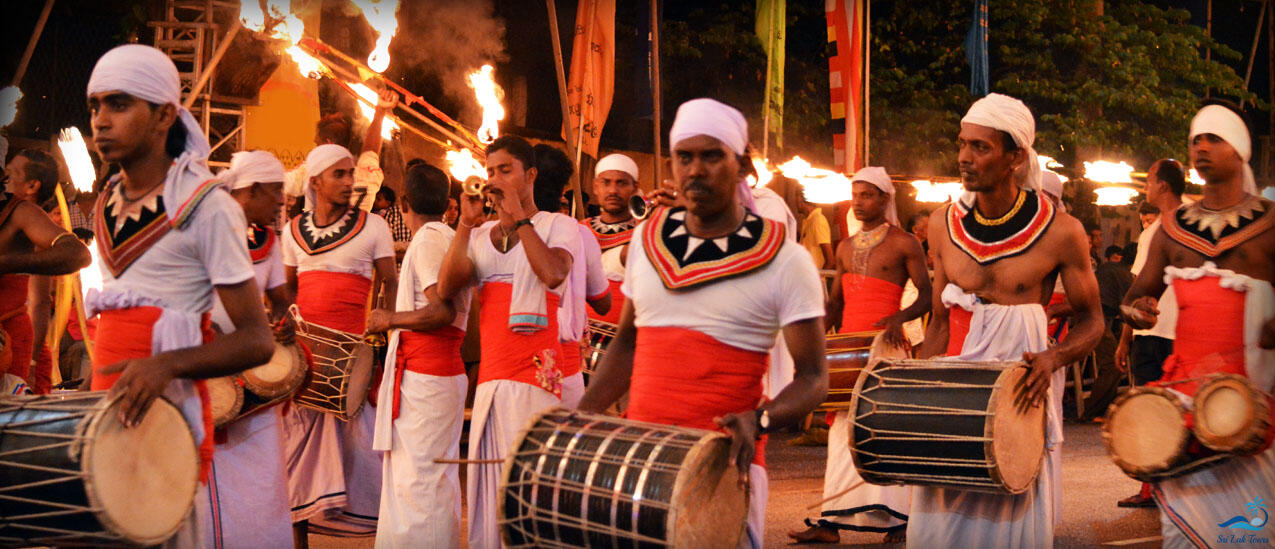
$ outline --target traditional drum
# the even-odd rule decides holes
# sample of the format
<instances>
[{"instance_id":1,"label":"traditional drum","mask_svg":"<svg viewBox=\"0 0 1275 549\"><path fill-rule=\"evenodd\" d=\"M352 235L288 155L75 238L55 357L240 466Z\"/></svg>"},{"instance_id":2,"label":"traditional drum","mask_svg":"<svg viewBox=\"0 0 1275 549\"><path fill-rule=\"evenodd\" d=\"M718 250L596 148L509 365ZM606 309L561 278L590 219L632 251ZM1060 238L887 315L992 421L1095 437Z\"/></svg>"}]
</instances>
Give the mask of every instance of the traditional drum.
<instances>
[{"instance_id":1,"label":"traditional drum","mask_svg":"<svg viewBox=\"0 0 1275 549\"><path fill-rule=\"evenodd\" d=\"M319 411L332 414L347 421L356 417L365 402L373 374L374 356L372 347L365 342L363 336L349 333L306 322L300 316L294 307L292 311L295 317L297 342L307 350L311 362L308 377L294 398L296 404Z\"/></svg>"},{"instance_id":2,"label":"traditional drum","mask_svg":"<svg viewBox=\"0 0 1275 549\"><path fill-rule=\"evenodd\" d=\"M1204 446L1216 451L1244 455L1254 454L1268 447L1275 432L1272 428L1271 397L1258 389L1245 377L1232 374L1218 374L1211 377L1200 386L1194 398L1194 421L1192 427L1193 433Z\"/></svg>"},{"instance_id":3,"label":"traditional drum","mask_svg":"<svg viewBox=\"0 0 1275 549\"><path fill-rule=\"evenodd\" d=\"M504 543L510 547L735 547L744 530L748 506L747 491L740 486L738 469L729 465L729 437L710 431L639 422L554 408L536 415L517 438L505 462L499 499L500 523Z\"/></svg>"},{"instance_id":4,"label":"traditional drum","mask_svg":"<svg viewBox=\"0 0 1275 549\"><path fill-rule=\"evenodd\" d=\"M211 411L214 426L219 427L223 426L240 416L244 405L245 396L243 388L236 376L226 376L224 377L206 379L205 383L208 391Z\"/></svg>"},{"instance_id":5,"label":"traditional drum","mask_svg":"<svg viewBox=\"0 0 1275 549\"><path fill-rule=\"evenodd\" d=\"M906 347L896 347L886 344L881 336L882 330L877 331L855 332L827 336L825 355L829 373L829 387L827 400L818 407L824 411L834 411L844 409L849 406L858 379L862 371L873 359L897 359L910 357L910 349Z\"/></svg>"},{"instance_id":6,"label":"traditional drum","mask_svg":"<svg viewBox=\"0 0 1275 549\"><path fill-rule=\"evenodd\" d=\"M241 375L245 389L260 398L267 401L290 395L298 389L304 380L307 368L304 356L296 345L284 345L276 342L274 353L270 361L245 371Z\"/></svg>"},{"instance_id":7,"label":"traditional drum","mask_svg":"<svg viewBox=\"0 0 1275 549\"><path fill-rule=\"evenodd\" d=\"M1021 413L1014 404L1014 391L1026 372L1021 362L984 362L913 360L883 360L865 367L850 405L852 420L848 423L850 452L858 472L865 481L874 484L913 484L1012 494L1025 492L1037 478L1045 448L1045 413L1042 405Z\"/></svg>"},{"instance_id":8,"label":"traditional drum","mask_svg":"<svg viewBox=\"0 0 1275 549\"><path fill-rule=\"evenodd\" d=\"M157 545L168 539L179 529L192 508L198 480L199 458L192 432L178 409L164 399L156 399L137 426L126 428L118 421L119 409L106 399L106 392L79 392L34 396L0 397L0 518L0 546Z\"/></svg>"},{"instance_id":9,"label":"traditional drum","mask_svg":"<svg viewBox=\"0 0 1275 549\"><path fill-rule=\"evenodd\" d=\"M1131 478L1147 482L1152 482L1181 475L1198 469L1227 457L1223 454L1203 456L1192 455L1191 450L1194 439L1188 426L1188 411L1176 394L1164 388L1144 386L1132 388L1113 402L1104 420L1102 430L1103 440L1114 463Z\"/></svg>"},{"instance_id":10,"label":"traditional drum","mask_svg":"<svg viewBox=\"0 0 1275 549\"><path fill-rule=\"evenodd\" d=\"M616 334L618 326L602 321L590 319L587 324L586 339L582 341L584 362L582 370L588 376L593 375L605 354L605 350Z\"/></svg>"}]
</instances>

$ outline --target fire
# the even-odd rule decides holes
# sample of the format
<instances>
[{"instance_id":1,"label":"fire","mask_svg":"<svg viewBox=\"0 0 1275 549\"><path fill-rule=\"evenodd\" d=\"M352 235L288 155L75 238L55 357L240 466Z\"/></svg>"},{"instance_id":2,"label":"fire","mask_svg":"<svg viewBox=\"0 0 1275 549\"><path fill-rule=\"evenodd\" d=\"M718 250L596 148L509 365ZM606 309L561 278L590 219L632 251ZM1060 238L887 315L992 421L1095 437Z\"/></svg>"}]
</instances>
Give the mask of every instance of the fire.
<instances>
[{"instance_id":1,"label":"fire","mask_svg":"<svg viewBox=\"0 0 1275 549\"><path fill-rule=\"evenodd\" d=\"M360 100L357 104L363 116L369 120L373 119L378 99L378 94L365 85L360 83L353 83L349 85L357 94ZM395 121L388 119L384 119L381 128L381 135L383 139L390 139L392 130L396 130L400 127Z\"/></svg>"},{"instance_id":2,"label":"fire","mask_svg":"<svg viewBox=\"0 0 1275 549\"><path fill-rule=\"evenodd\" d=\"M961 182L945 182L935 183L928 180L915 180L910 183L917 191L916 199L918 202L935 203L943 203L951 201L956 201L965 191Z\"/></svg>"},{"instance_id":3,"label":"fire","mask_svg":"<svg viewBox=\"0 0 1275 549\"><path fill-rule=\"evenodd\" d=\"M15 86L8 86L0 90L0 127L8 126L15 121L18 103L22 96L20 89Z\"/></svg>"},{"instance_id":4,"label":"fire","mask_svg":"<svg viewBox=\"0 0 1275 549\"><path fill-rule=\"evenodd\" d=\"M75 188L80 192L92 192L94 183L96 179L96 173L83 138L77 127L70 127L62 130L59 134L58 144Z\"/></svg>"},{"instance_id":5,"label":"fire","mask_svg":"<svg viewBox=\"0 0 1275 549\"><path fill-rule=\"evenodd\" d=\"M254 31L260 32L265 28L266 18L265 20L264 2L257 0L241 0L240 5L240 18L244 27Z\"/></svg>"},{"instance_id":6,"label":"fire","mask_svg":"<svg viewBox=\"0 0 1275 549\"><path fill-rule=\"evenodd\" d=\"M758 176L748 175L747 180L750 187L765 186L773 179L773 174L767 160L757 157L752 157L751 160L753 167Z\"/></svg>"},{"instance_id":7,"label":"fire","mask_svg":"<svg viewBox=\"0 0 1275 549\"><path fill-rule=\"evenodd\" d=\"M1102 206L1117 206L1130 204L1133 198L1139 194L1137 190L1131 188L1120 186L1110 186L1095 189L1096 198L1095 205Z\"/></svg>"},{"instance_id":8,"label":"fire","mask_svg":"<svg viewBox=\"0 0 1275 549\"><path fill-rule=\"evenodd\" d=\"M91 256L91 263L87 266L80 270L79 276L83 295L85 298L90 290L96 290L100 291L102 287L102 277L100 268L101 260L98 246L94 245L88 246Z\"/></svg>"},{"instance_id":9,"label":"fire","mask_svg":"<svg viewBox=\"0 0 1275 549\"><path fill-rule=\"evenodd\" d=\"M297 41L302 37L304 30L304 23L290 11L289 0L241 0L240 18L245 28L257 32L265 32L270 29L270 38L286 41L289 45L285 50L295 63L303 76L316 79L328 72L322 63L297 46Z\"/></svg>"},{"instance_id":10,"label":"fire","mask_svg":"<svg viewBox=\"0 0 1275 549\"><path fill-rule=\"evenodd\" d=\"M387 69L390 62L389 45L397 31L398 23L397 18L398 0L364 0L357 3L363 10L364 16L368 23L379 33L374 49L369 55L367 61L368 67L379 74Z\"/></svg>"},{"instance_id":11,"label":"fire","mask_svg":"<svg viewBox=\"0 0 1275 549\"><path fill-rule=\"evenodd\" d=\"M1041 170L1056 170L1064 167L1061 163L1057 162L1054 158L1042 155L1038 155L1038 160Z\"/></svg>"},{"instance_id":12,"label":"fire","mask_svg":"<svg viewBox=\"0 0 1275 549\"><path fill-rule=\"evenodd\" d=\"M1085 170L1083 176L1091 181L1110 183L1131 183L1132 179L1131 175L1135 168L1122 161L1117 163L1102 160L1093 162L1084 162Z\"/></svg>"},{"instance_id":13,"label":"fire","mask_svg":"<svg viewBox=\"0 0 1275 549\"><path fill-rule=\"evenodd\" d=\"M1189 170L1188 177L1188 182L1198 185L1204 185L1205 181L1203 179L1196 170L1193 168Z\"/></svg>"},{"instance_id":14,"label":"fire","mask_svg":"<svg viewBox=\"0 0 1275 549\"><path fill-rule=\"evenodd\" d=\"M477 134L479 141L483 144L489 144L500 136L498 122L505 118L505 111L501 103L503 96L503 91L494 81L492 75L494 68L490 65L484 65L479 69L468 75L468 84L474 90L476 99L483 110L482 122Z\"/></svg>"},{"instance_id":15,"label":"fire","mask_svg":"<svg viewBox=\"0 0 1275 549\"><path fill-rule=\"evenodd\" d=\"M853 190L850 180L844 175L831 170L814 167L808 162L795 155L791 160L780 165L776 168L786 177L794 180L802 185L805 199L810 202L818 204L833 204L851 199Z\"/></svg>"},{"instance_id":16,"label":"fire","mask_svg":"<svg viewBox=\"0 0 1275 549\"><path fill-rule=\"evenodd\" d=\"M487 180L487 175L485 167L473 156L471 151L467 149L461 149L457 150L450 150L445 153L445 160L448 166L448 170L451 176L458 181L464 182L473 176L483 180Z\"/></svg>"}]
</instances>

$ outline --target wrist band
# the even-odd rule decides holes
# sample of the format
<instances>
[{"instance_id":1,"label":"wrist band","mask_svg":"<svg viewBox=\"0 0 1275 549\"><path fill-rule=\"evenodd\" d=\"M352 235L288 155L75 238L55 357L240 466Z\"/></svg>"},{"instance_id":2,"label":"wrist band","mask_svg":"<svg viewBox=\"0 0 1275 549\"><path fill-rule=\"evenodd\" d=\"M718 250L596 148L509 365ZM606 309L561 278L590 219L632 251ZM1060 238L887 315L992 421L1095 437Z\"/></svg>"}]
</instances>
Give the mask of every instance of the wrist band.
<instances>
[{"instance_id":1,"label":"wrist band","mask_svg":"<svg viewBox=\"0 0 1275 549\"><path fill-rule=\"evenodd\" d=\"M70 237L74 239L78 239L73 233L69 232L63 232L53 239L48 247L50 248L54 247L62 238L66 237Z\"/></svg>"}]
</instances>

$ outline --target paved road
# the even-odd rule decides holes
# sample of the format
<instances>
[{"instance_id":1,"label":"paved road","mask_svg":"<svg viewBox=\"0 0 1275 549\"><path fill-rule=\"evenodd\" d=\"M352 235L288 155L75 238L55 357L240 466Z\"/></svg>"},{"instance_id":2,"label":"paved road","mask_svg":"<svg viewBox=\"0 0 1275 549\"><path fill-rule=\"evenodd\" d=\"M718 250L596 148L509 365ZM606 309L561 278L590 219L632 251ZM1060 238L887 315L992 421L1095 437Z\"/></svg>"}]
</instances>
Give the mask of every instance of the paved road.
<instances>
[{"instance_id":1,"label":"paved road","mask_svg":"<svg viewBox=\"0 0 1275 549\"><path fill-rule=\"evenodd\" d=\"M1112 464L1102 444L1099 425L1087 424L1066 424L1063 460L1063 523L1056 533L1055 546L1059 548L1107 546L1133 548L1159 547L1159 512L1154 509L1122 509L1115 506L1116 501L1135 492L1140 484L1125 476ZM826 447L791 447L784 443L792 436L779 435L772 438L767 450L767 460L770 467L770 498L767 515L766 547L788 547L787 531L801 527L806 514L805 507L820 500ZM339 538L311 535L311 546L318 549L339 548L371 548L372 538ZM841 545L825 545L821 547L901 547L901 544L884 545L880 534L846 533L842 534ZM1134 544L1128 541L1148 538L1154 539Z\"/></svg>"}]
</instances>

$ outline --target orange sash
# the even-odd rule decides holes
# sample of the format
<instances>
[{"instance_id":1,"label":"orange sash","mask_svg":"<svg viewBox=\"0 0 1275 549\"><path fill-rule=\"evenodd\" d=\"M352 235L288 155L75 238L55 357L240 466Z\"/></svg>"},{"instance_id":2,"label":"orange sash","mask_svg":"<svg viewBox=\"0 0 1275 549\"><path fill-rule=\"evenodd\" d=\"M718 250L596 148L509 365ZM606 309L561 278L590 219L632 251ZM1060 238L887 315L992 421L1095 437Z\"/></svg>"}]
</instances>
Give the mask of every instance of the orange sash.
<instances>
[{"instance_id":1,"label":"orange sash","mask_svg":"<svg viewBox=\"0 0 1275 549\"><path fill-rule=\"evenodd\" d=\"M404 371L421 374L445 377L465 374L465 368L460 353L460 348L466 332L452 325L425 332L403 330L400 334L396 358L394 397L392 405L393 417L397 418L399 414L401 387Z\"/></svg>"},{"instance_id":2,"label":"orange sash","mask_svg":"<svg viewBox=\"0 0 1275 549\"><path fill-rule=\"evenodd\" d=\"M302 317L305 321L353 334L364 334L366 327L366 318L369 293L371 289L371 280L359 274L318 271L307 271L299 274L296 303Z\"/></svg>"},{"instance_id":3,"label":"orange sash","mask_svg":"<svg viewBox=\"0 0 1275 549\"><path fill-rule=\"evenodd\" d=\"M561 353L562 359L560 368L564 378L577 374L581 371L581 367L582 355L579 341L565 341L561 343Z\"/></svg>"},{"instance_id":4,"label":"orange sash","mask_svg":"<svg viewBox=\"0 0 1275 549\"><path fill-rule=\"evenodd\" d=\"M958 306L949 307L949 338L946 356L956 356L961 354L964 342L968 334L972 318L972 312Z\"/></svg>"},{"instance_id":5,"label":"orange sash","mask_svg":"<svg viewBox=\"0 0 1275 549\"><path fill-rule=\"evenodd\" d=\"M544 329L529 333L514 332L509 326L509 314L513 287L511 283L495 282L485 282L479 290L481 339L481 361L477 383L496 380L510 380L526 383L560 396L562 375L561 345L558 339L558 322L556 313L547 315L548 326ZM547 291L546 311L555 311L559 303L559 296Z\"/></svg>"},{"instance_id":6,"label":"orange sash","mask_svg":"<svg viewBox=\"0 0 1275 549\"><path fill-rule=\"evenodd\" d=\"M1245 376L1243 331L1244 327L1245 297L1243 293L1221 287L1217 277L1207 276L1196 280L1175 279L1172 283L1178 300L1179 310L1173 353L1165 362L1160 382L1172 382L1200 377L1213 373L1229 373ZM1172 388L1193 397L1200 383L1191 381L1171 386Z\"/></svg>"},{"instance_id":7,"label":"orange sash","mask_svg":"<svg viewBox=\"0 0 1275 549\"><path fill-rule=\"evenodd\" d=\"M603 315L599 315L590 308L585 307L590 319L618 325L625 298L621 289L622 281L609 281L609 292L611 296L611 307L607 314Z\"/></svg>"},{"instance_id":8,"label":"orange sash","mask_svg":"<svg viewBox=\"0 0 1275 549\"><path fill-rule=\"evenodd\" d=\"M638 327L628 407L625 415L630 419L719 431L723 430L712 420L716 417L755 409L762 400L762 378L766 372L768 354L730 346L700 332L676 327ZM764 466L765 437L758 443L754 463Z\"/></svg>"},{"instance_id":9,"label":"orange sash","mask_svg":"<svg viewBox=\"0 0 1275 549\"><path fill-rule=\"evenodd\" d=\"M856 274L844 273L841 281L843 292L843 312L841 326L841 333L870 331L880 329L874 325L883 318L899 311L904 287L877 278Z\"/></svg>"}]
</instances>

